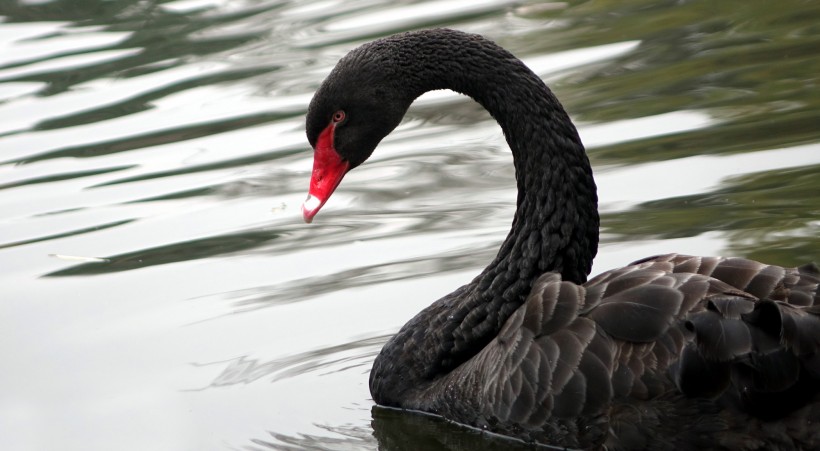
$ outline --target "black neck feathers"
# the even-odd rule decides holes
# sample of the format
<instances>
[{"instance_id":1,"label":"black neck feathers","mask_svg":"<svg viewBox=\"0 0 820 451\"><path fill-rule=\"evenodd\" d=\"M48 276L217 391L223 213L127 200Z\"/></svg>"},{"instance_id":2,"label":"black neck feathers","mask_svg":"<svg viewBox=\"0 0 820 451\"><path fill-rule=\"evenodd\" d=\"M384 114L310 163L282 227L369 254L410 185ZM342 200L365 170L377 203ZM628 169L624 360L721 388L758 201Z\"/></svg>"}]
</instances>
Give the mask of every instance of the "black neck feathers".
<instances>
[{"instance_id":1,"label":"black neck feathers","mask_svg":"<svg viewBox=\"0 0 820 451\"><path fill-rule=\"evenodd\" d=\"M397 35L365 45L352 52L339 64L376 65L359 73L379 72L381 78L376 85L385 86L385 95L403 98L407 105L424 92L439 89L450 89L474 98L498 121L513 153L518 191L517 207L510 232L493 261L471 282L433 304L411 321L388 343L375 363L371 377L371 392L377 402L388 405L401 393L451 370L471 357L495 337L510 314L523 303L535 279L546 271L560 272L565 281L585 282L597 250L599 224L596 189L588 159L574 125L560 103L544 83L518 59L497 45L481 37L451 30L428 30ZM403 362L403 369L393 368L398 362Z\"/></svg>"}]
</instances>

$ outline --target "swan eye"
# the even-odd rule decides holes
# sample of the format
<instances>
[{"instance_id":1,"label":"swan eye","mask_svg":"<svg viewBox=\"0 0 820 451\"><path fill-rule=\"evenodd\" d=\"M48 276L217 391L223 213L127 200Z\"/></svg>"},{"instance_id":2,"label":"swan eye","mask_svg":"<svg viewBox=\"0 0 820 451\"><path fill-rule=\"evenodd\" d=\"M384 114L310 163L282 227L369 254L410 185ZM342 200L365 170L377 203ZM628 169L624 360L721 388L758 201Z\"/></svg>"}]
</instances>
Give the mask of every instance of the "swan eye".
<instances>
[{"instance_id":1,"label":"swan eye","mask_svg":"<svg viewBox=\"0 0 820 451\"><path fill-rule=\"evenodd\" d=\"M344 120L346 116L344 111L343 110L339 110L334 113L332 117L332 121L335 123L339 123L343 121Z\"/></svg>"}]
</instances>

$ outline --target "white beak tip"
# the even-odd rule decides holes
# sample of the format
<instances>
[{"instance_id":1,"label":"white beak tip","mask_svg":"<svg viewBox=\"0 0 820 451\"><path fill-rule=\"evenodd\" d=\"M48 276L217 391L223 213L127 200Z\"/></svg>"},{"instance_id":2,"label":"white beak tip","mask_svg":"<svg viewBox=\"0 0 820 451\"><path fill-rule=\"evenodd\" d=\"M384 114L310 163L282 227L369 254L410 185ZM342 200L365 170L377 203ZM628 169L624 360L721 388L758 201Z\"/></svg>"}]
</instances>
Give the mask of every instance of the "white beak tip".
<instances>
[{"instance_id":1,"label":"white beak tip","mask_svg":"<svg viewBox=\"0 0 820 451\"><path fill-rule=\"evenodd\" d=\"M306 223L311 223L313 218L318 212L324 203L321 199L310 194L309 194L304 202L303 201L302 208L303 218Z\"/></svg>"}]
</instances>

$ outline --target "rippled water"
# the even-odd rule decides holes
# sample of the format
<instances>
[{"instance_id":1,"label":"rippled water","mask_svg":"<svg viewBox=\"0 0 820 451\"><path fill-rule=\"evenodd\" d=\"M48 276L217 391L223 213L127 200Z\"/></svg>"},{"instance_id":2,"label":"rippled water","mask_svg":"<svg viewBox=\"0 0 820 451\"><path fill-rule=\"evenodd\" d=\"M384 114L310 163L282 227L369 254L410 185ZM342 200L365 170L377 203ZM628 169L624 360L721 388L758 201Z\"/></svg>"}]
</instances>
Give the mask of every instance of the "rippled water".
<instances>
[{"instance_id":1,"label":"rippled water","mask_svg":"<svg viewBox=\"0 0 820 451\"><path fill-rule=\"evenodd\" d=\"M499 129L486 112L467 98L443 91L423 96L368 163L350 174L312 226L303 224L298 207L306 192L312 155L304 137L304 111L313 91L339 58L358 43L398 31L442 25L485 34L520 56L552 86L578 124L596 171L602 207L602 244L594 272L663 251L740 255L789 266L820 258L820 3L800 1L693 2L379 1L183 0L179 1L1 0L0 5L0 351L0 449L247 449L456 448L493 447L489 438L423 418L372 409L367 383L370 364L386 338L425 305L471 278L491 258L509 226L515 197L511 157Z\"/></svg>"}]
</instances>

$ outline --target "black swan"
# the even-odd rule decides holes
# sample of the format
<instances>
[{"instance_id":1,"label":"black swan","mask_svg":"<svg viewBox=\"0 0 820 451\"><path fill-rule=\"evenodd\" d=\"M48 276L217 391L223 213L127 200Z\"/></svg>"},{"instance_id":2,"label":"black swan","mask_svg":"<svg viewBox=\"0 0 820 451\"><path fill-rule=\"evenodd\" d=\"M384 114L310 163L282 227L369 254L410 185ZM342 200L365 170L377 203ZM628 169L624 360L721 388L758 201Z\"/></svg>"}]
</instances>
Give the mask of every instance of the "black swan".
<instances>
[{"instance_id":1,"label":"black swan","mask_svg":"<svg viewBox=\"0 0 820 451\"><path fill-rule=\"evenodd\" d=\"M452 30L437 29L393 35L358 47L342 58L311 99L305 130L315 153L309 195L302 208L305 221L310 222L348 171L365 162L380 141L398 125L412 101L427 90L450 89L474 98L500 123L514 157L518 192L517 207L510 232L493 261L475 279L424 309L387 342L373 364L369 388L376 404L435 413L453 421L529 441L571 447L617 449L820 449L820 272L814 264L789 269L740 258L698 257L674 254L647 258L586 280L597 250L599 227L596 187L585 150L570 118L547 86L516 57L483 37Z\"/></svg>"}]
</instances>

